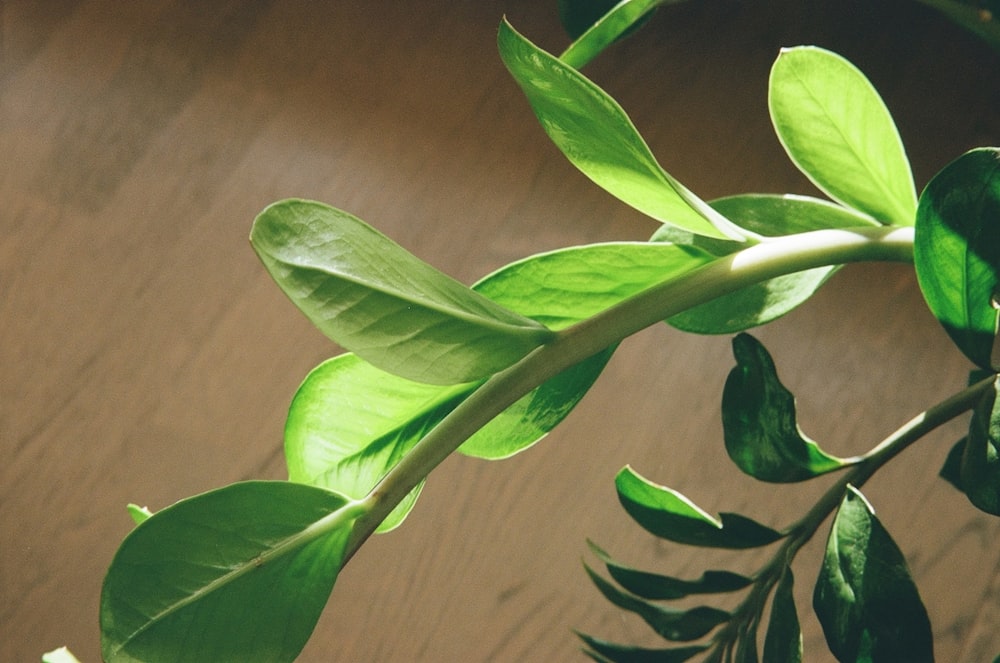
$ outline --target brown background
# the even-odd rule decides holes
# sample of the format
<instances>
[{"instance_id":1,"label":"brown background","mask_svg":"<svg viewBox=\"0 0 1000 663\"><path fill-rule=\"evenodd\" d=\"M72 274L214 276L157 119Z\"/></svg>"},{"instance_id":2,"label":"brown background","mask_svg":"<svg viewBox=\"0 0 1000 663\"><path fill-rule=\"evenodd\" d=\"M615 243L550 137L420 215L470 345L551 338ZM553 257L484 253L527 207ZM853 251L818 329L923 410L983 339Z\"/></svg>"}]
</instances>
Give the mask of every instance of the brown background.
<instances>
[{"instance_id":1,"label":"brown background","mask_svg":"<svg viewBox=\"0 0 1000 663\"><path fill-rule=\"evenodd\" d=\"M251 219L266 203L290 195L324 200L357 214L441 269L467 282L524 255L571 244L648 237L655 225L590 185L548 143L496 55L494 37L502 14L546 49L564 47L553 0L395 2L6 0L0 3L0 600L0 661L33 661L49 649L68 644L86 663L98 660L97 604L102 575L130 523L123 506L132 500L157 509L185 496L245 478L284 478L280 434L288 401L308 369L336 351L272 285L246 241ZM777 527L791 521L821 487L759 487L725 463L718 421L720 387L732 362L727 338L696 338L662 327L630 339L579 410L541 445L503 464L452 458L433 475L415 512L400 530L370 542L344 571L302 661L582 661L572 628L616 639L651 642L644 625L609 606L587 581L579 563L589 536L627 562L693 577L710 564L732 567L760 557L712 555L655 541L624 517L614 498L612 477L625 464L683 491L708 510L743 511ZM611 50L586 71L623 103L669 171L705 198L748 191L813 192L780 152L766 113L766 75L780 46L811 42L839 51L868 73L896 116L921 188L935 171L967 148L1000 142L1000 60L989 50L915 2L744 2L700 0L666 10L639 36ZM833 452L862 452L915 413L963 385L968 367L924 308L908 267L855 266L844 271L810 304L758 334L773 351L783 378L798 395L803 426ZM865 489L909 559L935 625L937 654L941 661L985 661L1000 652L998 527L934 475L965 424L955 424L920 444ZM807 602L817 562L815 544L804 553L798 573L808 661L829 660Z\"/></svg>"}]
</instances>

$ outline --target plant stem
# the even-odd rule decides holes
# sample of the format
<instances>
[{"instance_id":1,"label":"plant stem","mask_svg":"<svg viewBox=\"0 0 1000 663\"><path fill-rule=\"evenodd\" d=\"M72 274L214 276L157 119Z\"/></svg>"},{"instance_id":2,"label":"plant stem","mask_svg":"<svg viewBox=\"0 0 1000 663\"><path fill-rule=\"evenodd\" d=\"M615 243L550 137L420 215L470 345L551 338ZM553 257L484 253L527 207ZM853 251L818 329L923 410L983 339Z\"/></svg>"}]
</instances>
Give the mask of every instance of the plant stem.
<instances>
[{"instance_id":1,"label":"plant stem","mask_svg":"<svg viewBox=\"0 0 1000 663\"><path fill-rule=\"evenodd\" d=\"M699 304L769 279L813 268L854 262L877 261L912 262L913 227L865 227L854 229L828 229L770 239L653 286L594 316L558 332L553 340L539 347L515 364L494 375L475 391L422 439L392 468L362 501L367 510L357 521L345 554L345 563L400 501L425 477L467 439L497 415L535 388L561 372L635 333Z\"/></svg>"},{"instance_id":2,"label":"plant stem","mask_svg":"<svg viewBox=\"0 0 1000 663\"><path fill-rule=\"evenodd\" d=\"M771 591L800 550L814 535L818 529L839 506L849 485L860 488L881 468L909 446L936 428L973 408L986 390L991 388L996 376L992 375L955 394L907 422L864 455L854 467L824 493L818 502L791 528L781 547L767 565L757 573L754 586L735 611L733 618L715 637L716 646L723 645L737 635L740 624L759 615Z\"/></svg>"}]
</instances>

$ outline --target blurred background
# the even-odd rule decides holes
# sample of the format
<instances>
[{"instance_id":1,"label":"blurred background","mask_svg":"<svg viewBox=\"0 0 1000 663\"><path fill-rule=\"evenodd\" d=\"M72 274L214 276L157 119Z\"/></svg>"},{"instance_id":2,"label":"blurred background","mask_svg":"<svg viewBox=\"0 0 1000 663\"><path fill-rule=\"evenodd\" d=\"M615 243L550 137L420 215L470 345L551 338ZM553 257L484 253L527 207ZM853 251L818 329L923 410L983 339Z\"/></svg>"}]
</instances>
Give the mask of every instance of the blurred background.
<instances>
[{"instance_id":1,"label":"blurred background","mask_svg":"<svg viewBox=\"0 0 1000 663\"><path fill-rule=\"evenodd\" d=\"M0 15L0 661L37 661L43 652L66 644L86 663L99 660L98 602L102 576L131 524L124 505L132 501L158 510L184 497L246 478L286 478L281 448L285 411L297 385L316 363L339 352L285 299L246 242L251 220L267 203L292 196L323 200L361 217L433 265L468 284L515 258L576 243L648 238L656 224L610 198L567 164L545 137L495 51L496 28L503 15L535 43L556 53L568 44L553 0L382 2L2 0ZM681 490L708 511L737 511L777 527L792 522L824 487L757 485L727 463L719 423L720 388L732 364L729 338L688 336L663 326L629 339L577 411L541 444L502 464L452 457L432 475L414 512L399 530L370 541L345 569L301 661L584 661L573 628L613 640L654 643L647 627L603 600L581 569L588 537L628 564L694 577L710 564L749 571L763 558L701 551L656 541L628 519L615 500L613 475L628 462L648 478ZM932 174L970 147L1000 143L1000 58L976 38L914 1L692 0L664 9L644 30L600 56L585 72L622 103L668 171L705 199L748 191L816 193L784 156L766 114L766 75L781 45L814 44L838 51L869 75L897 120L921 189ZM782 379L798 396L802 427L833 453L860 454L912 416L963 386L969 366L924 308L909 267L849 266L801 310L755 333L773 352ZM933 620L939 661L985 661L1000 653L1000 557L996 543L1000 527L935 475L966 423L949 425L908 452L864 489L906 555ZM830 660L808 602L825 533L803 553L797 574L808 661Z\"/></svg>"}]
</instances>

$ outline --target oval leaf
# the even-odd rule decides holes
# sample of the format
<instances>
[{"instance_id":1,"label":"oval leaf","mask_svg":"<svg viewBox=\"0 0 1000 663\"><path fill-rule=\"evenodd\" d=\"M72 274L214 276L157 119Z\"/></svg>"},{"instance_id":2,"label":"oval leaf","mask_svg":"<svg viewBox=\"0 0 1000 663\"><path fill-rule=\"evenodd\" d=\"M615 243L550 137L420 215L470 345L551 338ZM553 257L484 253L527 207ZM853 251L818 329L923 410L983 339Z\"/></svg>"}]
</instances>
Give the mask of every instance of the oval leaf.
<instances>
[{"instance_id":1,"label":"oval leaf","mask_svg":"<svg viewBox=\"0 0 1000 663\"><path fill-rule=\"evenodd\" d=\"M762 325L781 317L809 299L840 267L834 266L818 268L771 279L697 306L668 319L669 324L684 331L702 334L729 334ZM875 221L848 208L815 198L793 195L747 194L719 199L711 202L712 206L743 228L762 236L773 237L829 228L846 228L877 225ZM654 233L651 241L669 241L684 245L695 245L719 257L742 249L743 244L701 237L664 225Z\"/></svg>"},{"instance_id":2,"label":"oval leaf","mask_svg":"<svg viewBox=\"0 0 1000 663\"><path fill-rule=\"evenodd\" d=\"M914 240L914 261L919 284L928 306L959 348L969 359L982 368L997 368L999 364L993 358L998 321L998 305L1000 273L1000 148L981 148L967 153L947 166L933 178L921 195Z\"/></svg>"},{"instance_id":3,"label":"oval leaf","mask_svg":"<svg viewBox=\"0 0 1000 663\"><path fill-rule=\"evenodd\" d=\"M801 629L794 601L793 588L794 581L791 569L786 568L775 590L764 644L763 663L801 663L803 646Z\"/></svg>"},{"instance_id":4,"label":"oval leaf","mask_svg":"<svg viewBox=\"0 0 1000 663\"><path fill-rule=\"evenodd\" d=\"M816 47L783 48L772 68L769 84L769 107L776 133L792 161L818 188L835 200L869 215L884 224L913 225L916 206L916 195L909 163L896 127L883 101L869 81L854 65L835 53Z\"/></svg>"},{"instance_id":5,"label":"oval leaf","mask_svg":"<svg viewBox=\"0 0 1000 663\"><path fill-rule=\"evenodd\" d=\"M703 636L719 625L728 621L731 615L727 612L719 609L703 606L682 610L668 608L650 603L620 590L585 565L585 569L592 580L604 596L616 606L639 615L661 637L673 641L691 641Z\"/></svg>"},{"instance_id":6,"label":"oval leaf","mask_svg":"<svg viewBox=\"0 0 1000 663\"><path fill-rule=\"evenodd\" d=\"M590 179L620 200L657 220L706 236L742 240L744 235L732 224L663 170L623 109L606 93L576 70L532 44L504 21L500 27L498 41L502 59L522 89L547 134L568 159Z\"/></svg>"},{"instance_id":7,"label":"oval leaf","mask_svg":"<svg viewBox=\"0 0 1000 663\"><path fill-rule=\"evenodd\" d=\"M355 514L342 496L317 488L285 482L243 482L181 501L153 515L133 530L119 548L104 581L100 608L103 658L106 662L249 661L274 663L294 660L308 639L334 585Z\"/></svg>"},{"instance_id":8,"label":"oval leaf","mask_svg":"<svg viewBox=\"0 0 1000 663\"><path fill-rule=\"evenodd\" d=\"M817 444L803 435L797 424L794 397L779 380L772 358L760 342L745 332L733 338L733 349L737 364L727 378L722 397L722 416L726 449L730 457L741 470L759 480L773 482L793 482L805 480L856 463L858 459L840 459L823 452Z\"/></svg>"},{"instance_id":9,"label":"oval leaf","mask_svg":"<svg viewBox=\"0 0 1000 663\"><path fill-rule=\"evenodd\" d=\"M843 663L861 661L876 663L919 663L934 661L931 629L928 616L911 577L902 553L876 517L869 503L855 488L849 486L834 521L813 598L814 608L823 628L830 651Z\"/></svg>"},{"instance_id":10,"label":"oval leaf","mask_svg":"<svg viewBox=\"0 0 1000 663\"><path fill-rule=\"evenodd\" d=\"M709 547L741 549L763 546L780 539L782 535L776 531L738 514L720 514L718 521L675 490L653 483L640 476L629 467L625 467L616 477L616 487L620 501L629 515L648 531L659 537L679 543Z\"/></svg>"},{"instance_id":11,"label":"oval leaf","mask_svg":"<svg viewBox=\"0 0 1000 663\"><path fill-rule=\"evenodd\" d=\"M538 323L511 312L429 266L357 218L321 203L290 199L270 205L255 219L250 242L279 286L322 332L340 345L386 371L420 382L451 384L477 380L506 368L552 337L552 333Z\"/></svg>"}]
</instances>

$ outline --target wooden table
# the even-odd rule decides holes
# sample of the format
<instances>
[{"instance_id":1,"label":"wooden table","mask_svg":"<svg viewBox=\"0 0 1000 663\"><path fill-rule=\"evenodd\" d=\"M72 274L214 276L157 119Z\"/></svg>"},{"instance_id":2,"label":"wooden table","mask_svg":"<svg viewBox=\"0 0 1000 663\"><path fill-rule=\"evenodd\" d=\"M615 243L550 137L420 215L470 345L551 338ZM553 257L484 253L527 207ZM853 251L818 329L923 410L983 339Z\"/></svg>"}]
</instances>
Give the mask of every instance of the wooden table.
<instances>
[{"instance_id":1,"label":"wooden table","mask_svg":"<svg viewBox=\"0 0 1000 663\"><path fill-rule=\"evenodd\" d=\"M289 398L310 367L339 350L313 329L271 282L246 242L250 221L265 204L288 195L324 200L357 214L441 269L467 282L525 255L572 244L648 237L656 225L590 185L548 143L496 54L494 38L502 14L546 49L564 47L553 1L320 3L289 0L197 3L5 0L0 9L0 451L0 661L29 661L66 644L86 662L99 660L97 608L101 580L116 547L132 525L123 507L133 501L158 509L191 494L245 478L283 478L282 427ZM820 487L757 486L726 463L718 419L720 387L732 363L728 338L686 336L663 326L626 342L598 385L569 420L537 447L506 463L451 458L432 476L414 513L400 531L372 540L346 568L301 661L583 661L572 628L615 639L652 642L643 624L608 605L588 582L579 563L590 537L630 563L693 576L706 566L703 552L652 540L621 513L611 479L626 462L713 510L743 511L775 526L790 522ZM813 192L780 152L766 113L766 72L781 45L815 43L842 52L870 76L897 118L920 185L963 150L1000 140L1000 58L959 30L914 2L747 3L700 0L670 8L635 38L612 49L586 71L627 108L668 170L705 198L748 191ZM799 396L802 425L834 453L862 452L917 412L962 386L968 367L924 307L908 267L847 268L809 305L756 333L773 350L783 379ZM998 525L934 475L965 424L956 422L905 455L865 490L910 562L935 624L937 654L942 661L985 661L1000 651ZM808 599L822 540L804 553L798 576L809 661L828 660ZM742 558L719 556L714 563L737 565Z\"/></svg>"}]
</instances>

